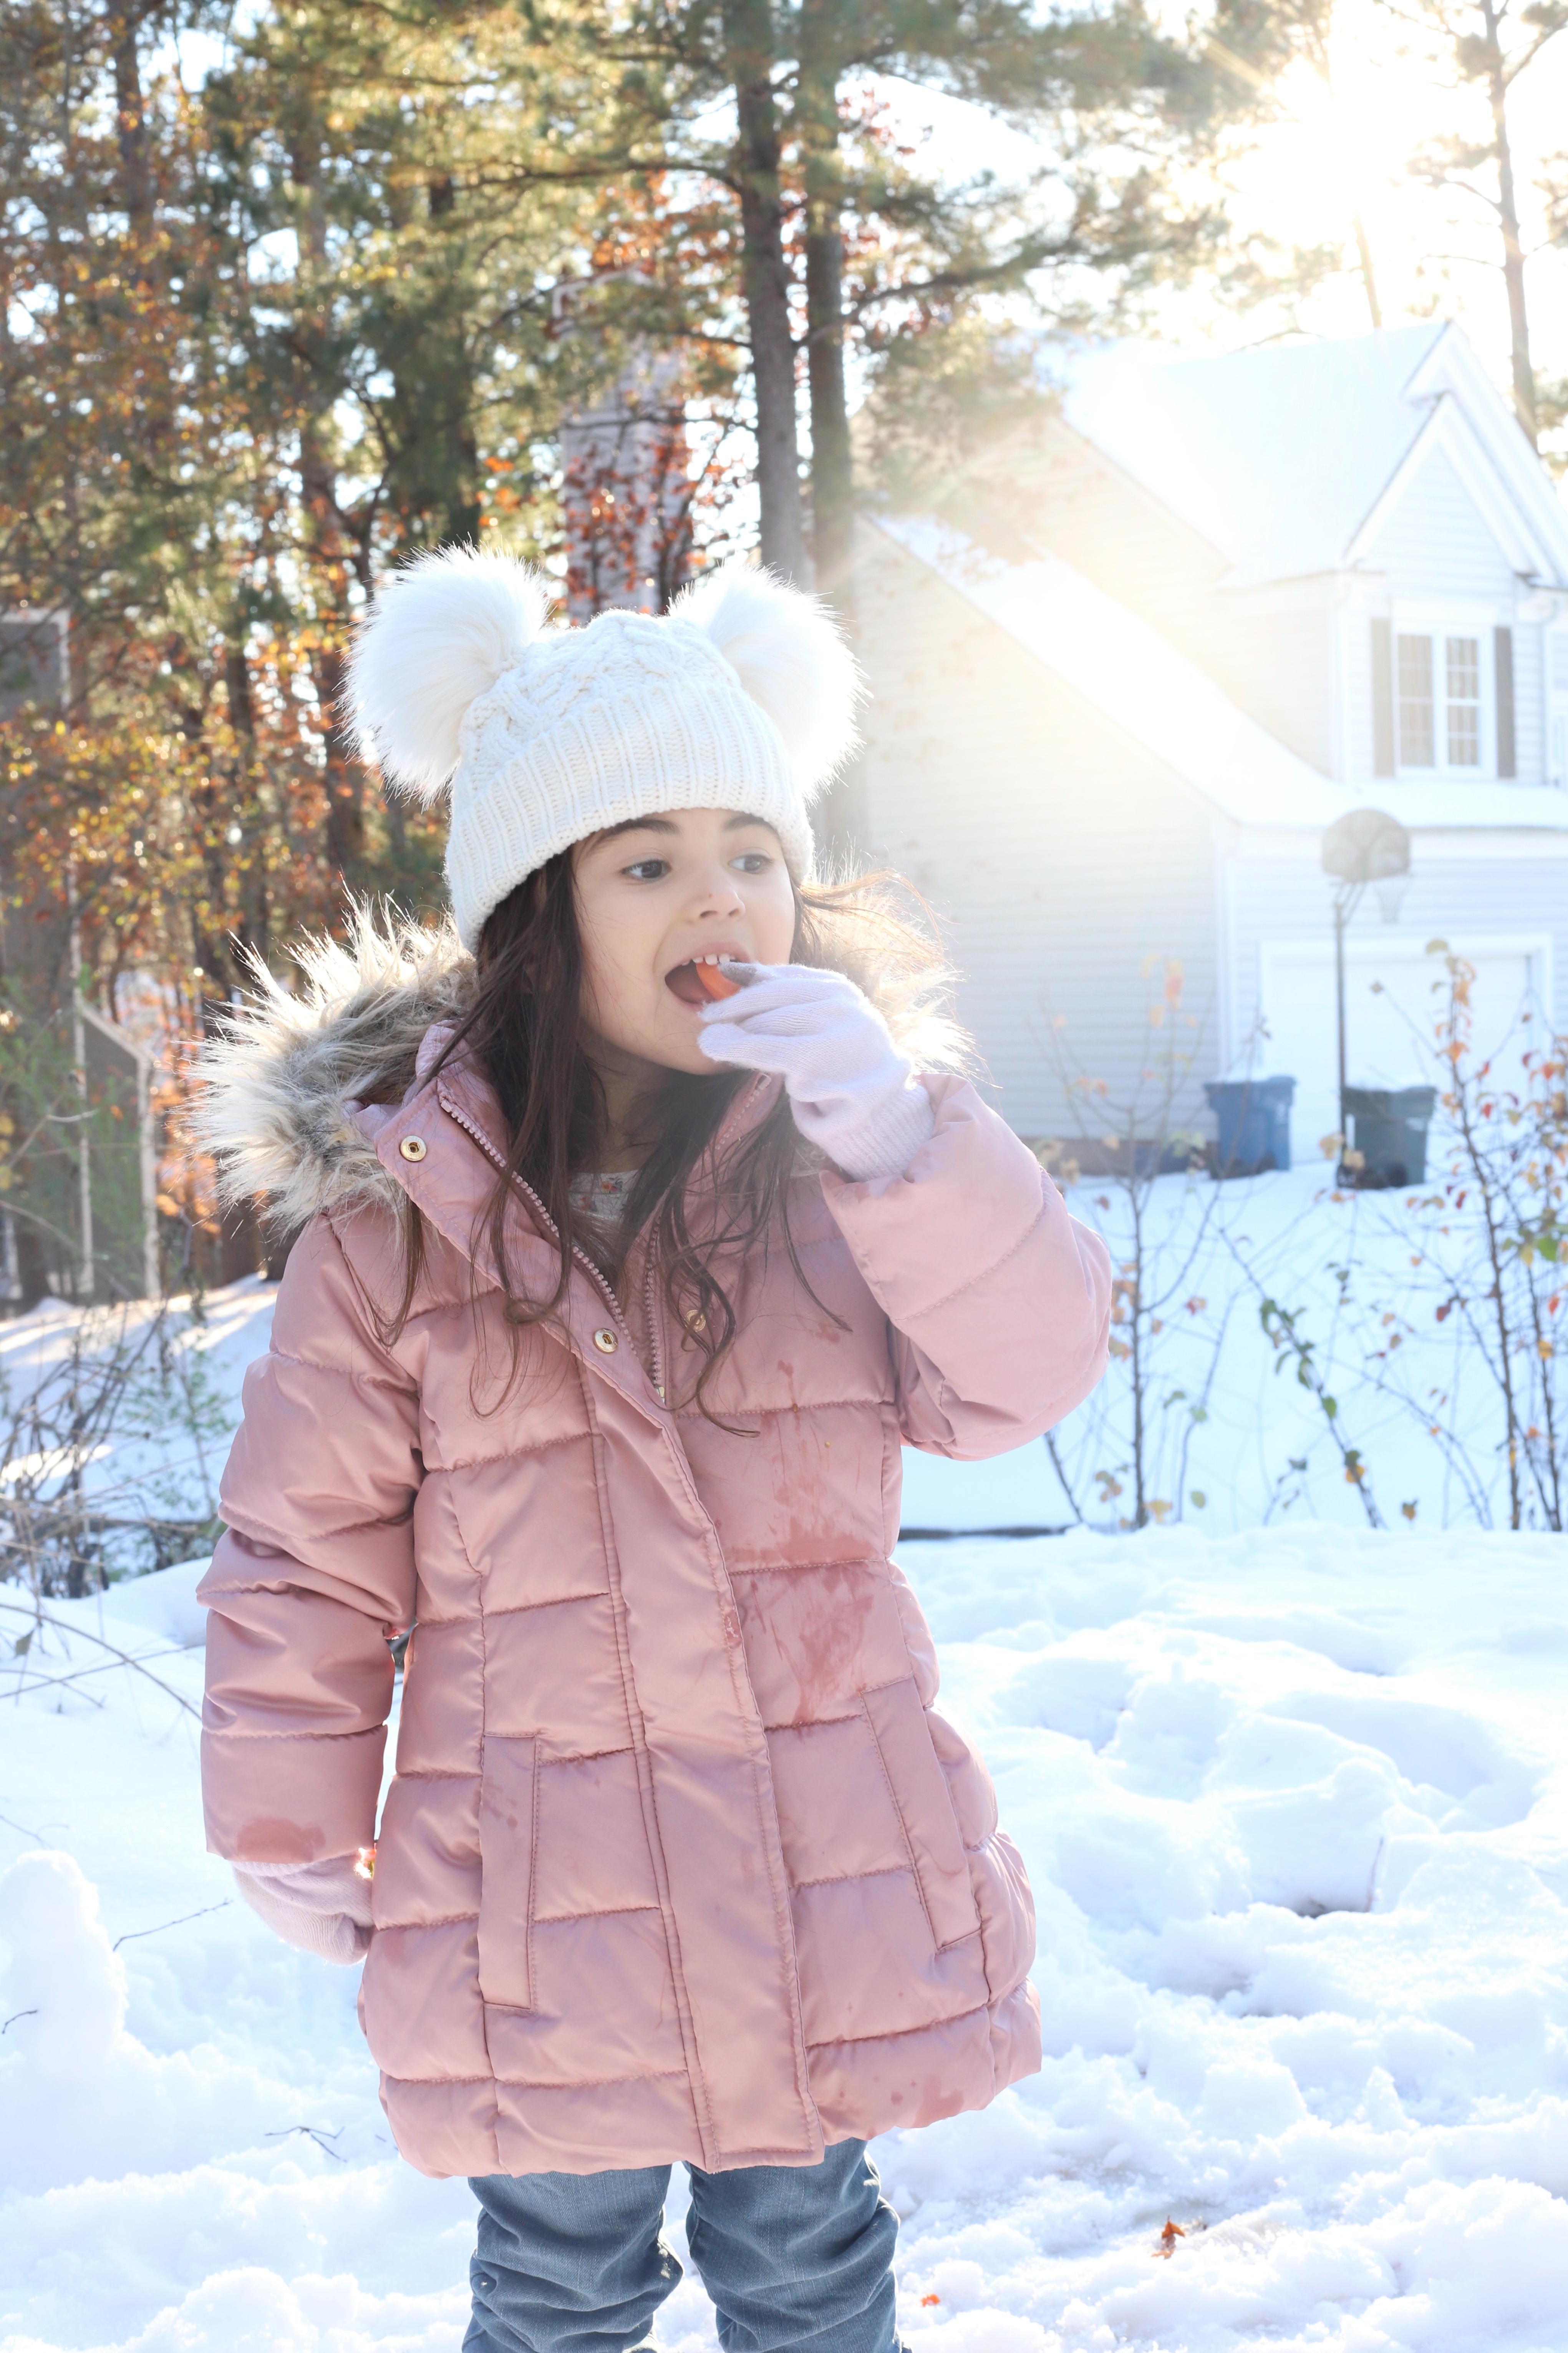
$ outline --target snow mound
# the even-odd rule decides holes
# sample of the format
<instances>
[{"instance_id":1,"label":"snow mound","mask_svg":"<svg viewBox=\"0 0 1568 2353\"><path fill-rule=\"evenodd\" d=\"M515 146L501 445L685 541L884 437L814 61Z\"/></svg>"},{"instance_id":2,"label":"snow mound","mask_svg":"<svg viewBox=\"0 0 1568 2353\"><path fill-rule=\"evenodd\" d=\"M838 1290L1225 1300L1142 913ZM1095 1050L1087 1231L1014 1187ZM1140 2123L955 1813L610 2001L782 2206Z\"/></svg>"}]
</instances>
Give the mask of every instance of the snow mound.
<instances>
[{"instance_id":1,"label":"snow mound","mask_svg":"<svg viewBox=\"0 0 1568 2353\"><path fill-rule=\"evenodd\" d=\"M0 1999L10 2020L33 2021L24 2045L5 2062L0 2079L12 2123L27 2125L20 2079L29 2077L55 2103L67 2088L99 2081L119 2054L127 2002L125 1976L100 1921L98 1894L69 1854L46 1851L22 1856L0 1880L0 1932L14 1957L0 1984Z\"/></svg>"},{"instance_id":2,"label":"snow mound","mask_svg":"<svg viewBox=\"0 0 1568 2353\"><path fill-rule=\"evenodd\" d=\"M205 1555L154 1572L113 1582L106 1592L90 1594L79 1599L49 1599L44 1605L48 1616L62 1627L104 1636L137 1652L146 1650L191 1649L205 1646L206 1610L195 1600L195 1590L209 1564L210 1555Z\"/></svg>"}]
</instances>

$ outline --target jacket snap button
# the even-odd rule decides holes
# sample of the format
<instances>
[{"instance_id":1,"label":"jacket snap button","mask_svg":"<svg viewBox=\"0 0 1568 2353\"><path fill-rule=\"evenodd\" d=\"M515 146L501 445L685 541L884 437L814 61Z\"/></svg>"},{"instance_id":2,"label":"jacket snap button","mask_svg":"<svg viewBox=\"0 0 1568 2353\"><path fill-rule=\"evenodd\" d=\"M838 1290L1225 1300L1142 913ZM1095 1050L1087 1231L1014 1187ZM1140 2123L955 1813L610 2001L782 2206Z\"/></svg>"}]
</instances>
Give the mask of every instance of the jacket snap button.
<instances>
[{"instance_id":1,"label":"jacket snap button","mask_svg":"<svg viewBox=\"0 0 1568 2353\"><path fill-rule=\"evenodd\" d=\"M424 1139L418 1135L409 1134L401 1139L399 1145L400 1155L406 1161L418 1163L426 1156L427 1147Z\"/></svg>"},{"instance_id":2,"label":"jacket snap button","mask_svg":"<svg viewBox=\"0 0 1568 2353\"><path fill-rule=\"evenodd\" d=\"M603 1353L608 1355L616 1352L618 1345L617 1336L614 1331L606 1326L595 1330L593 1336L595 1346Z\"/></svg>"}]
</instances>

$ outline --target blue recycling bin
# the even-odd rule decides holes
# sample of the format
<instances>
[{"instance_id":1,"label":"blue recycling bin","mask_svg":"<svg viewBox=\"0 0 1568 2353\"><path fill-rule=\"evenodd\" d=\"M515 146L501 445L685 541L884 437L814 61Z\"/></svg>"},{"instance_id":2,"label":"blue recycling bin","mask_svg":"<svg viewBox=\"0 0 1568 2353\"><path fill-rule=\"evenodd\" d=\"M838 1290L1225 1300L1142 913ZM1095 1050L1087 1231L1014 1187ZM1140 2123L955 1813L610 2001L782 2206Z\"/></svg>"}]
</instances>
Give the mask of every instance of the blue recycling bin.
<instances>
[{"instance_id":1,"label":"blue recycling bin","mask_svg":"<svg viewBox=\"0 0 1568 2353\"><path fill-rule=\"evenodd\" d=\"M1252 1175L1267 1170L1290 1168L1289 1116L1296 1083L1291 1076L1205 1082L1204 1090L1219 1128L1215 1174L1222 1177Z\"/></svg>"}]
</instances>

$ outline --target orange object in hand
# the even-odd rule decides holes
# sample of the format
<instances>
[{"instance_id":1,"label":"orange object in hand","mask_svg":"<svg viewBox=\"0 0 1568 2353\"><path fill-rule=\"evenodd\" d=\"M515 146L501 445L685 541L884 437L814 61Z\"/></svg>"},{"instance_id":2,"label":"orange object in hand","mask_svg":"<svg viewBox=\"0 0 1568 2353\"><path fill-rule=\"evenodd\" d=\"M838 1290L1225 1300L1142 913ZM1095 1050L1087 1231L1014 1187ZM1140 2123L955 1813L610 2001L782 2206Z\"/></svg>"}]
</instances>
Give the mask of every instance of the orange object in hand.
<instances>
[{"instance_id":1,"label":"orange object in hand","mask_svg":"<svg viewBox=\"0 0 1568 2353\"><path fill-rule=\"evenodd\" d=\"M710 998L718 1001L740 991L741 984L725 974L718 965L696 960L694 966L700 984Z\"/></svg>"}]
</instances>

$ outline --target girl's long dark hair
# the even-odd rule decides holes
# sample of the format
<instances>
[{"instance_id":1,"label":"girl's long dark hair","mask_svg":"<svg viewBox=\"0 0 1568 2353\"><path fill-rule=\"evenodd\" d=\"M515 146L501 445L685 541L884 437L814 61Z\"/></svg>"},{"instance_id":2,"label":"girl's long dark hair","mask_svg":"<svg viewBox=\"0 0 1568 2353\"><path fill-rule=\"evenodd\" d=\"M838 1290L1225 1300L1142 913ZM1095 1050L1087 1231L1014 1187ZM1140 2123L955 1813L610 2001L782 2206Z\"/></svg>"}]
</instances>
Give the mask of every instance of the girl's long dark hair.
<instances>
[{"instance_id":1,"label":"girl's long dark hair","mask_svg":"<svg viewBox=\"0 0 1568 2353\"><path fill-rule=\"evenodd\" d=\"M520 1331L557 1315L581 1252L615 1285L628 1242L646 1229L671 1316L688 1331L706 1359L695 1391L698 1405L736 1334L735 1307L717 1269L766 1245L774 1226L808 1294L788 1221L788 1186L802 1169L803 1145L784 1095L763 1120L731 1140L720 1141L726 1115L752 1079L745 1071L668 1071L656 1098L645 1105L644 1157L615 1237L573 1205L571 1178L599 1167L608 1123L604 1090L584 1043L582 951L570 849L552 859L495 907L479 937L474 999L435 1067L437 1071L458 1054L477 1058L494 1085L507 1129L506 1159L482 1215L512 1335L512 1378L516 1378ZM893 1013L924 1017L926 1066L962 1060L960 1034L933 1007L951 979L930 926L900 903L896 878L879 875L796 889L793 962L846 970ZM530 1296L513 1283L505 1240L520 1182L534 1195L553 1229L559 1257L549 1294ZM423 1261L423 1223L416 1214L406 1221L403 1295L393 1329L401 1328L412 1307ZM697 1202L692 1178L711 1154Z\"/></svg>"}]
</instances>

